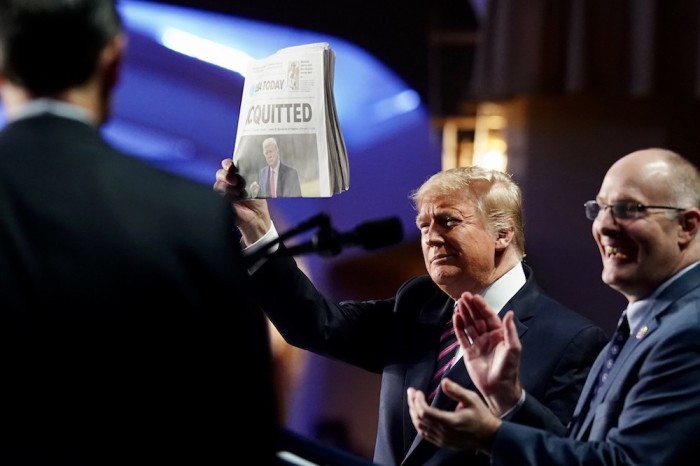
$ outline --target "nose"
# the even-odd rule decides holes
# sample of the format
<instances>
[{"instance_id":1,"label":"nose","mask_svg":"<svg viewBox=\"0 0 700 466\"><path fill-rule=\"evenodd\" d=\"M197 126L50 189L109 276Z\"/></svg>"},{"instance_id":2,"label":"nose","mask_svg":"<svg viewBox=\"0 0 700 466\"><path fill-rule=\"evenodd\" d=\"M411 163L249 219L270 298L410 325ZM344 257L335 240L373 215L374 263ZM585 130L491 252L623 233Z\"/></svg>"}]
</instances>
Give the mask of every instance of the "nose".
<instances>
[{"instance_id":1,"label":"nose","mask_svg":"<svg viewBox=\"0 0 700 466\"><path fill-rule=\"evenodd\" d=\"M593 232L598 231L600 235L616 235L620 229L620 225L617 219L614 215L611 206L604 206L599 213L593 222L592 226Z\"/></svg>"},{"instance_id":2,"label":"nose","mask_svg":"<svg viewBox=\"0 0 700 466\"><path fill-rule=\"evenodd\" d=\"M424 238L426 245L431 246L440 245L444 243L443 237L435 226L432 224L424 234Z\"/></svg>"},{"instance_id":3,"label":"nose","mask_svg":"<svg viewBox=\"0 0 700 466\"><path fill-rule=\"evenodd\" d=\"M597 216L594 220L594 222L607 223L617 224L617 220L613 213L612 207L609 205L605 205L601 207L601 208Z\"/></svg>"}]
</instances>

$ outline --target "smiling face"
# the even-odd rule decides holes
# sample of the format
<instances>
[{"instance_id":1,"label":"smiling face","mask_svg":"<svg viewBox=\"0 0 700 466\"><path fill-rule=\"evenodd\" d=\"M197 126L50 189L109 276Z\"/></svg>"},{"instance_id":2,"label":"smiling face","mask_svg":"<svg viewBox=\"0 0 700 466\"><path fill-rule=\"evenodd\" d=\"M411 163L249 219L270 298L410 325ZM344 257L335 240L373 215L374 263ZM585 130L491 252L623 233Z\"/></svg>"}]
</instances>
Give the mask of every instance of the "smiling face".
<instances>
[{"instance_id":1,"label":"smiling face","mask_svg":"<svg viewBox=\"0 0 700 466\"><path fill-rule=\"evenodd\" d=\"M635 301L648 295L667 279L689 263L687 244L693 239L684 228L686 214L671 210L650 209L638 218L620 219L614 217L610 208L604 208L593 221L592 234L599 248L603 264L602 278L603 282L625 295L629 301ZM607 172L596 199L599 204L608 205L624 201L631 201L646 205L676 206L684 208L689 206L675 204L679 201L672 191L673 170L670 162L659 154L659 150L646 150L633 153L619 160Z\"/></svg>"},{"instance_id":2,"label":"smiling face","mask_svg":"<svg viewBox=\"0 0 700 466\"><path fill-rule=\"evenodd\" d=\"M465 194L446 195L434 193L426 195L421 202L416 222L421 234L421 244L426 268L433 281L452 297L458 297L464 291L478 293L495 280L500 273L496 268L496 250L498 243L497 234L489 231L482 214L478 212L472 200Z\"/></svg>"}]
</instances>

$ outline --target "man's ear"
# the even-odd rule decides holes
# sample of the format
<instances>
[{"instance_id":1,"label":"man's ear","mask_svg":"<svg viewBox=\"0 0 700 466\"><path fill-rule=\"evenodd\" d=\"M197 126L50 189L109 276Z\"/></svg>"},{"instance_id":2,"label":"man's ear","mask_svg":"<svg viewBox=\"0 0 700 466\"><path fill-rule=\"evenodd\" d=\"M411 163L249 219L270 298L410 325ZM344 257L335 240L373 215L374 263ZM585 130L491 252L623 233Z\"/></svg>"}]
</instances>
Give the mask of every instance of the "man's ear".
<instances>
[{"instance_id":1,"label":"man's ear","mask_svg":"<svg viewBox=\"0 0 700 466\"><path fill-rule=\"evenodd\" d=\"M681 228L679 231L679 243L684 246L693 241L699 232L700 226L700 209L694 208L690 208L680 213L680 220L679 220Z\"/></svg>"},{"instance_id":2,"label":"man's ear","mask_svg":"<svg viewBox=\"0 0 700 466\"><path fill-rule=\"evenodd\" d=\"M495 247L496 245L496 251L501 252L504 250L512 243L514 235L514 231L512 227L506 229L502 229L497 232L496 242Z\"/></svg>"},{"instance_id":3,"label":"man's ear","mask_svg":"<svg viewBox=\"0 0 700 466\"><path fill-rule=\"evenodd\" d=\"M9 84L9 81L4 73L0 70L0 101L2 98L2 91L6 84Z\"/></svg>"},{"instance_id":4,"label":"man's ear","mask_svg":"<svg viewBox=\"0 0 700 466\"><path fill-rule=\"evenodd\" d=\"M101 53L100 62L101 67L104 69L105 83L108 89L113 89L118 82L126 46L127 40L126 35L122 33L112 38L104 48Z\"/></svg>"}]
</instances>

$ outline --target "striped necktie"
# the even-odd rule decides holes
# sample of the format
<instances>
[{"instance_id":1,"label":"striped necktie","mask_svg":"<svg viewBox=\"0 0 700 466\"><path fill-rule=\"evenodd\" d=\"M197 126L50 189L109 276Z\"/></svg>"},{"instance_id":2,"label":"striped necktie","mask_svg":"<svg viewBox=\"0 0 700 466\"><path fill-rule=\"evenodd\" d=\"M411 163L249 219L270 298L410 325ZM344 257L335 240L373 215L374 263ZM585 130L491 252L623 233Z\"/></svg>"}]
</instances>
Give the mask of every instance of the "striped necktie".
<instances>
[{"instance_id":1,"label":"striped necktie","mask_svg":"<svg viewBox=\"0 0 700 466\"><path fill-rule=\"evenodd\" d=\"M436 368L430 381L430 390L428 394L428 402L431 402L439 390L440 382L442 378L452 365L456 349L459 343L455 334L451 318L446 324L440 336L439 351L436 363Z\"/></svg>"}]
</instances>

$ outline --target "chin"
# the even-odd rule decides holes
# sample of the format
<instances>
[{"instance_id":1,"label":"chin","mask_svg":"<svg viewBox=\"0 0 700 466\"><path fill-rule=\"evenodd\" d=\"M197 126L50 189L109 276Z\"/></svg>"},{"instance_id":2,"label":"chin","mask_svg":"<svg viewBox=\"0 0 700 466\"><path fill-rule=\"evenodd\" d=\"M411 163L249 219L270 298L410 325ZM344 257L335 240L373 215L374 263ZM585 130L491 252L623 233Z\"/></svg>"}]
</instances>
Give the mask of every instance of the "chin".
<instances>
[{"instance_id":1,"label":"chin","mask_svg":"<svg viewBox=\"0 0 700 466\"><path fill-rule=\"evenodd\" d=\"M629 283L635 280L628 274L622 274L619 269L612 271L608 271L604 270L601 277L603 282L607 285L616 290L620 291L625 288L625 284Z\"/></svg>"},{"instance_id":2,"label":"chin","mask_svg":"<svg viewBox=\"0 0 700 466\"><path fill-rule=\"evenodd\" d=\"M451 283L455 278L459 272L452 269L446 269L445 267L441 267L431 271L430 275L434 282L440 285Z\"/></svg>"}]
</instances>

